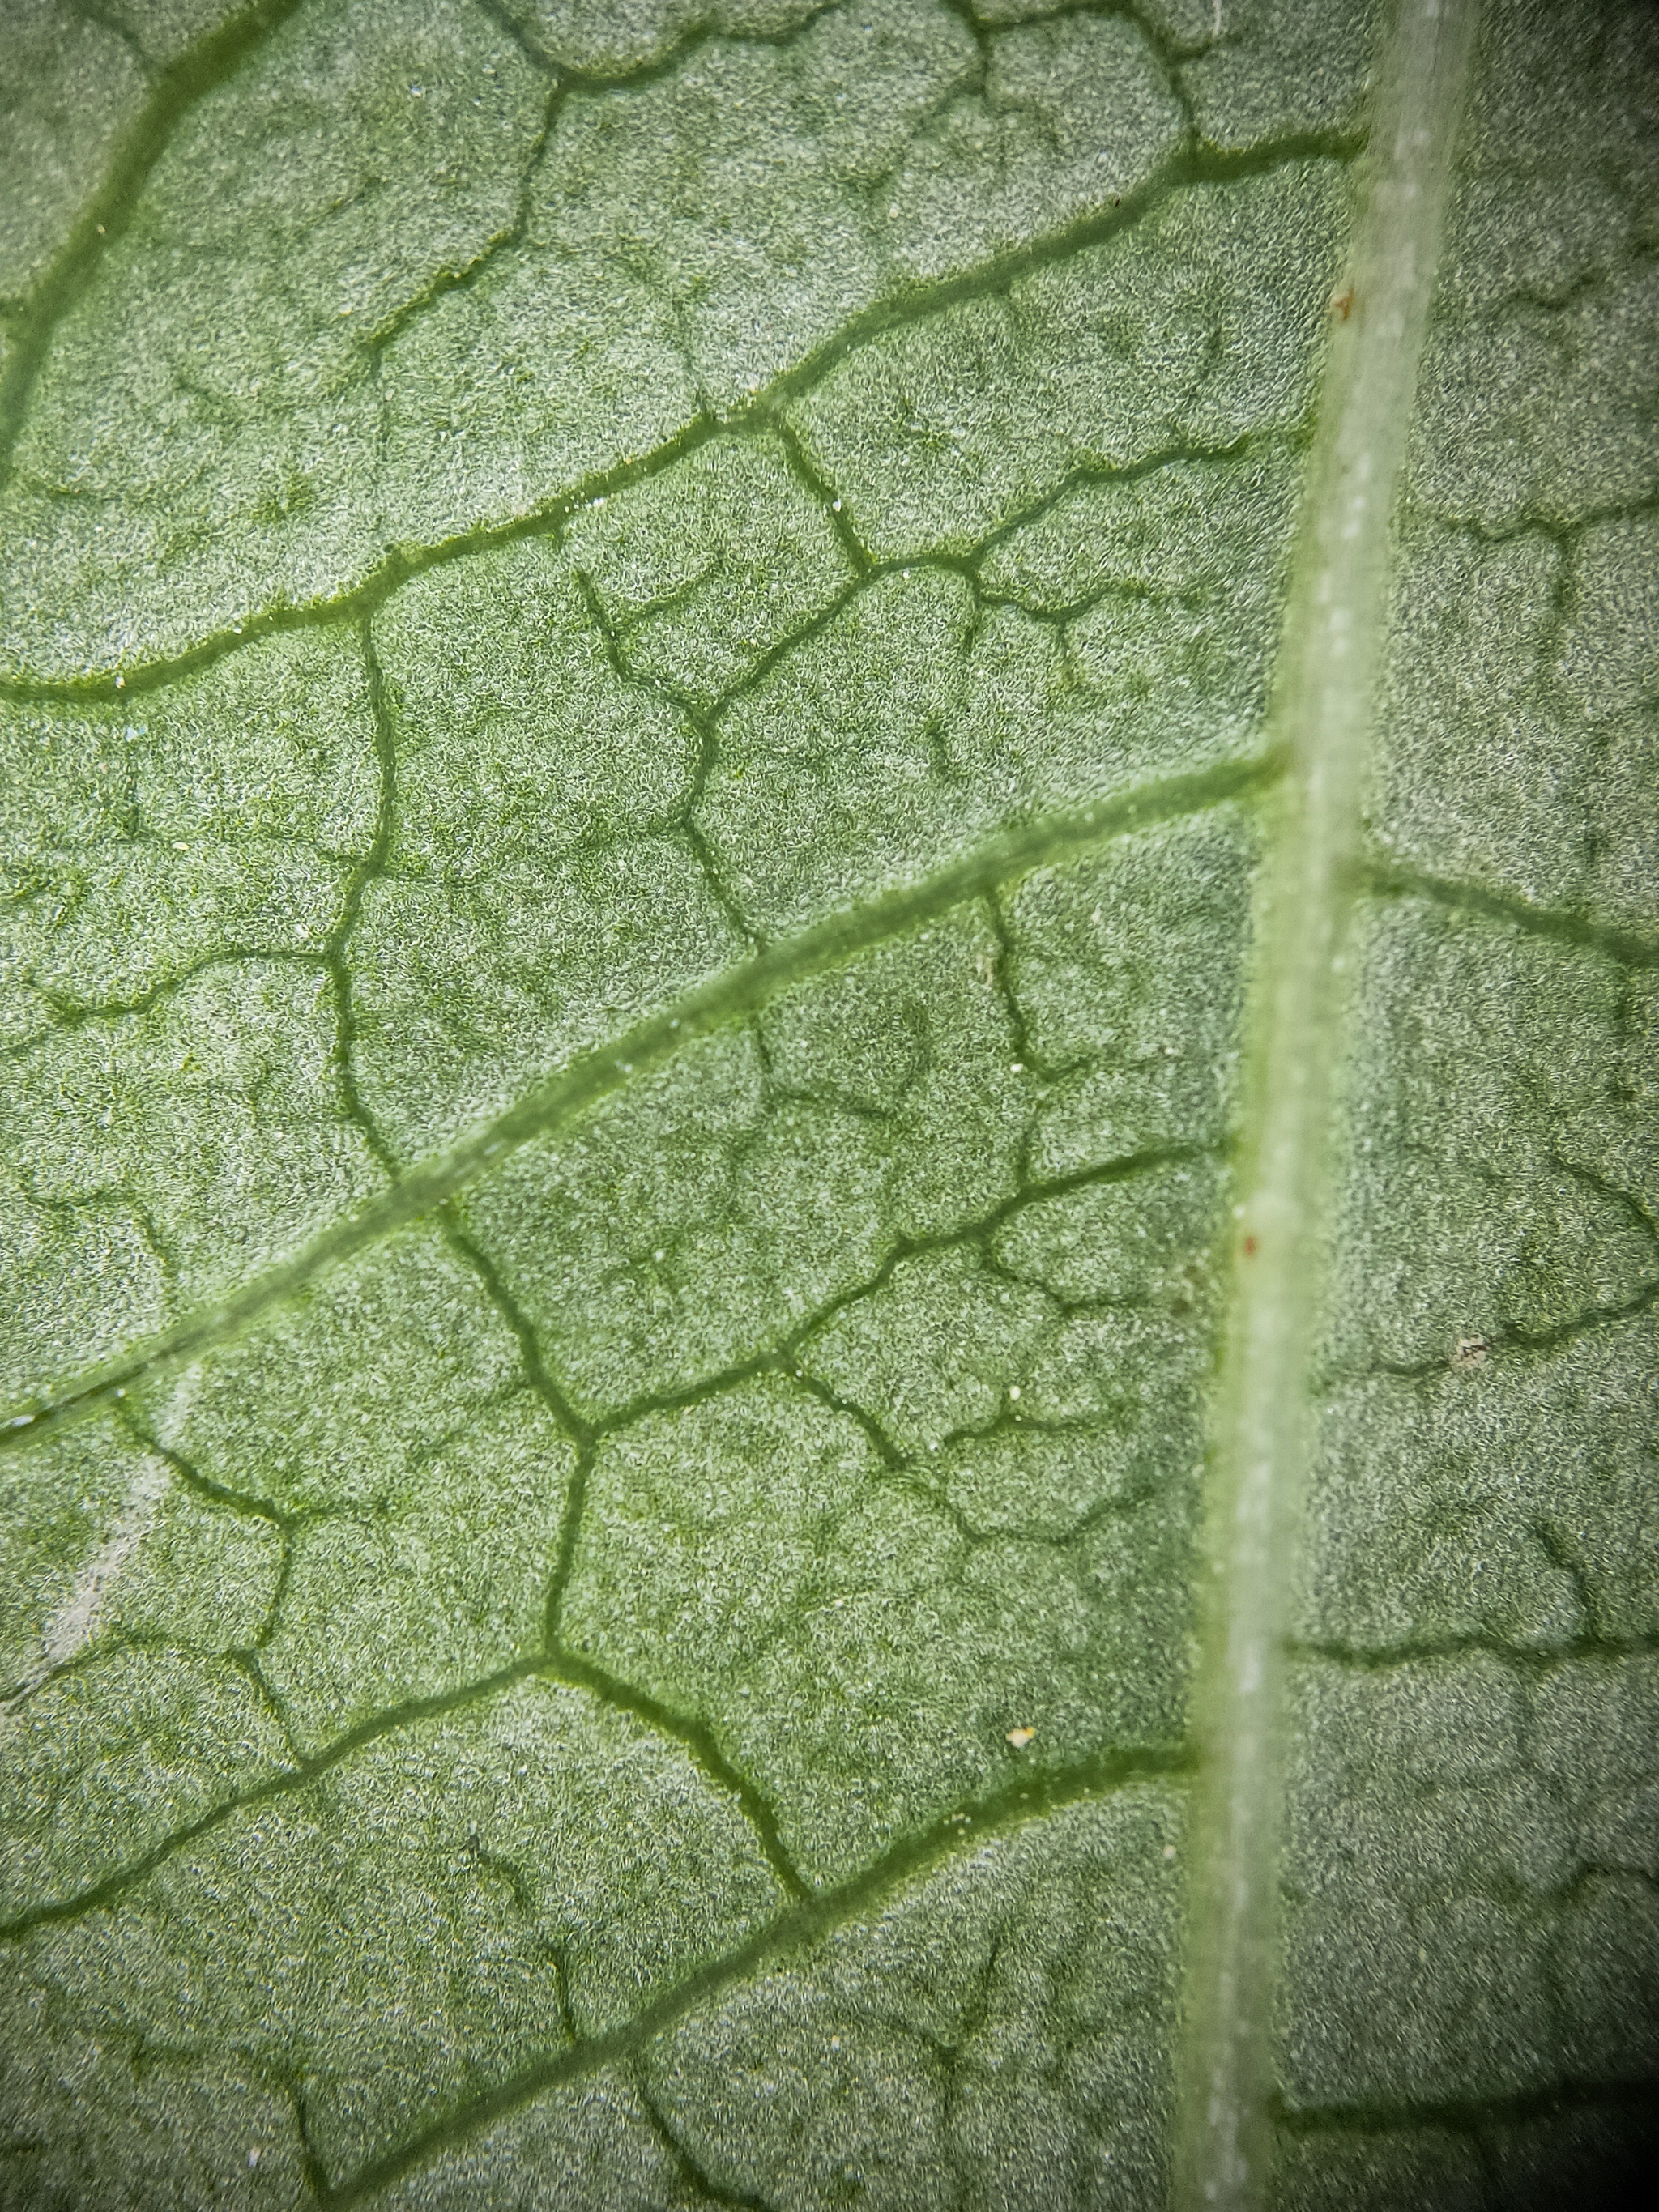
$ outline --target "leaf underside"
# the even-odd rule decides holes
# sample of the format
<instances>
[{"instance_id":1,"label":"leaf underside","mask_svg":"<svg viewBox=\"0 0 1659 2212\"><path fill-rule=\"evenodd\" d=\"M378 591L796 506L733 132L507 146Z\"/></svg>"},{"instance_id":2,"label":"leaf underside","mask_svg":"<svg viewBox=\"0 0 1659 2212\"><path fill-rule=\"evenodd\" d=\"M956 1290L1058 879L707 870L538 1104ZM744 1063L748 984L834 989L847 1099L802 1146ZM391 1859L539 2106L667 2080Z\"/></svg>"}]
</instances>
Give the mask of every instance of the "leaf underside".
<instances>
[{"instance_id":1,"label":"leaf underside","mask_svg":"<svg viewBox=\"0 0 1659 2212\"><path fill-rule=\"evenodd\" d=\"M1194 2054L1215 2028L1267 2054L1231 2203L1288 2212L1460 2212L1605 2201L1652 2155L1659 2091L1659 39L1641 0L1488 0L1446 115L1447 207L1409 241L1435 274L1398 463L1370 509L1377 669L1352 695L1353 831L1319 911L1285 902L1318 811L1291 638L1340 511L1319 462L1344 364L1395 343L1356 291L1385 96L1428 16L1350 0L0 0L0 2205L70 2208L1122 2208L1201 2198ZM1264 1586L1276 1715L1247 1865L1272 1956L1206 1981L1233 1584L1241 1344L1291 1311L1281 1443L1261 1477L1294 1528ZM1311 932L1331 942L1317 1123L1274 1162L1276 994ZM1256 1194L1303 1194L1297 1237L1256 1237Z\"/></svg>"}]
</instances>

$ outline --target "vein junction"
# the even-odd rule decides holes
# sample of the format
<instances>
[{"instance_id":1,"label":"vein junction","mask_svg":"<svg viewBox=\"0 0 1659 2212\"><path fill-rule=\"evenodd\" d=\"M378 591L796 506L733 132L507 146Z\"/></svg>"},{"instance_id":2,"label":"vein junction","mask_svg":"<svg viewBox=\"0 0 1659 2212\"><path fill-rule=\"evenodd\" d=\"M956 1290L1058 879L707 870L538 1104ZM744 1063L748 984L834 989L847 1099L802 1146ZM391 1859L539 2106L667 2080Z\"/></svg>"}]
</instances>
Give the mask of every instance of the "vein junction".
<instances>
[{"instance_id":1,"label":"vein junction","mask_svg":"<svg viewBox=\"0 0 1659 2212\"><path fill-rule=\"evenodd\" d=\"M987 27L968 9L647 10L656 44L630 62L603 44L605 12L538 5L380 9L374 41L331 46L336 11L304 8L151 147L155 191L39 297L11 422L31 586L5 692L7 1231L32 1268L1 1462L20 1600L3 1723L14 1839L2 1863L30 2159L84 2133L83 2101L176 2141L173 2100L203 2084L211 2115L185 2130L216 2174L253 2153L300 2200L474 2203L556 2168L597 2205L821 2196L896 2175L900 2202L1043 2148L1079 2197L1164 2193L1182 1894L1243 1893L1243 1936L1200 1928L1192 2016L1260 2052L1266 1976L1256 1944L1277 1784L1251 1652L1281 1656L1333 1802L1376 1810L1349 1745L1385 1741L1425 1803L1464 1805L1443 1747L1467 1741L1483 1860L1446 1863L1438 1810L1401 1847L1482 1911L1585 1926L1639 1860L1620 1807L1647 1620L1611 1565L1641 1491L1640 1439L1602 1417L1644 1355L1657 1273L1636 1113L1651 922L1614 836L1579 837L1578 872L1486 851L1468 810L1407 807L1362 862L1348 832L1383 507L1405 416L1408 301L1391 336L1377 322L1399 270L1364 246L1346 312L1336 256L1359 143L1364 11L1319 13L1316 70L1245 14L1174 6ZM1364 914L1367 975L1417 1010L1432 1088L1484 988L1589 1038L1495 1070L1459 1133L1484 1161L1498 1292L1405 1314L1344 1289L1310 1375L1309 1601L1292 1620L1228 1519L1259 1413L1273 1528L1300 1485L1298 1237L1319 1200L1318 1083L1283 1079L1328 1054L1340 939ZM252 87L441 144L454 223L429 237L426 169L374 162L279 258L327 312L276 333L237 321L216 373L180 368L173 431L136 511L123 473L149 432L101 445L76 422L79 346L113 313L152 367L178 270L220 266L221 121ZM1509 579L1544 608L1508 659L1533 670L1528 708L1624 713L1636 678L1612 644L1620 549L1650 524L1650 498L1609 482L1580 514L1419 484L1414 572L1444 638L1455 608ZM757 156L723 179L646 173L690 143L684 116L790 118L794 179L846 251L799 258ZM1243 1285L1211 1547L1234 1578L1211 1626L1197 1755L1187 1718L1205 1411L1224 1285ZM1375 2091L1297 2048L1301 2146L1456 2105L1456 2125L1522 2124L1524 2100ZM1249 2064L1197 2082L1191 2172L1248 2192L1260 2166ZM1279 854L1257 900L1270 998L1241 1222L1237 1020L1264 816ZM1443 1470L1477 1433L1521 1475L1471 1509L1503 1571L1445 1571ZM1312 483L1276 710L1267 717L1298 496ZM1297 1868L1329 1863L1307 1792L1292 1811ZM142 574L76 568L131 524ZM558 413L614 369L621 394L574 428ZM1525 1216L1557 1224L1547 1267L1529 1257ZM1392 1062L1358 1069L1396 1120Z\"/></svg>"}]
</instances>

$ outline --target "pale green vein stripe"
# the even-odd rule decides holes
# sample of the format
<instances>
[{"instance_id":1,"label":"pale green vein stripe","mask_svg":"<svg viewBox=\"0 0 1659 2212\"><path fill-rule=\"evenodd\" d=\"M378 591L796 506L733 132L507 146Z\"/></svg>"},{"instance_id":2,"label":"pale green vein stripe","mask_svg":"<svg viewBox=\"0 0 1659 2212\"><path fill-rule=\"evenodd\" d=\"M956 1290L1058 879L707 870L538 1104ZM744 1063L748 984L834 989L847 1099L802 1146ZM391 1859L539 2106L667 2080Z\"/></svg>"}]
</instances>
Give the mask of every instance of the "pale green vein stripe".
<instances>
[{"instance_id":1,"label":"pale green vein stripe","mask_svg":"<svg viewBox=\"0 0 1659 2212\"><path fill-rule=\"evenodd\" d=\"M1476 13L1475 0L1401 0L1379 88L1347 276L1334 307L1326 393L1312 456L1273 706L1276 741L1289 762L1275 847L1261 891L1256 995L1236 1244L1235 1295L1218 1403L1194 1711L1201 1779L1194 1856L1177 2203L1243 2212L1264 2202L1271 2144L1283 1625L1305 1447L1305 1389L1342 959L1387 592L1389 507L1401 467Z\"/></svg>"},{"instance_id":2,"label":"pale green vein stripe","mask_svg":"<svg viewBox=\"0 0 1659 2212\"><path fill-rule=\"evenodd\" d=\"M1042 866L1065 862L1112 840L1263 789L1278 773L1275 758L1231 761L1103 799L1089 807L1012 827L926 878L830 915L695 988L678 1001L558 1070L447 1152L415 1166L379 1197L218 1304L191 1314L142 1345L0 1421L0 1449L23 1441L112 1395L161 1364L184 1361L234 1336L319 1273L433 1210L524 1144L565 1125L633 1079L666 1062L690 1040L759 1010L780 990L909 932L951 908Z\"/></svg>"}]
</instances>

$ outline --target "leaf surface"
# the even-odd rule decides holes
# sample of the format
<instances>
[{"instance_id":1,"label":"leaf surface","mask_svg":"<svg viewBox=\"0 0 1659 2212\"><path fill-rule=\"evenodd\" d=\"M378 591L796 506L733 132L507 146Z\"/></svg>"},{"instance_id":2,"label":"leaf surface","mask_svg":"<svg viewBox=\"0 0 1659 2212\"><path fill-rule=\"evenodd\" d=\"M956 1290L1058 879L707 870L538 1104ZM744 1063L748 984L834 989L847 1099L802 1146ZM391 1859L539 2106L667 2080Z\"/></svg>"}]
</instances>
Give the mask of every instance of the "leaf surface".
<instances>
[{"instance_id":1,"label":"leaf surface","mask_svg":"<svg viewBox=\"0 0 1659 2212\"><path fill-rule=\"evenodd\" d=\"M0 208L0 1589L1 2200L21 2206L1123 2207L1191 2202L1325 2212L1520 2207L1604 2188L1646 2153L1659 2075L1656 1127L1654 40L1639 7L1164 0L1099 12L998 0L15 0Z\"/></svg>"}]
</instances>

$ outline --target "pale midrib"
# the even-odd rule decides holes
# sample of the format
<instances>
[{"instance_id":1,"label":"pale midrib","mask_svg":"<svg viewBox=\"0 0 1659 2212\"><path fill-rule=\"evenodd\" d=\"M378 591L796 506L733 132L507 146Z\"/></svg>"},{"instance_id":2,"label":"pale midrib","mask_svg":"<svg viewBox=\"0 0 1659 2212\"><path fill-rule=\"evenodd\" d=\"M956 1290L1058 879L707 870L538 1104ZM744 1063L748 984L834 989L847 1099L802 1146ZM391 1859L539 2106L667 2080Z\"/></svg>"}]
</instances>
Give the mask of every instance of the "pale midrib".
<instances>
[{"instance_id":1,"label":"pale midrib","mask_svg":"<svg viewBox=\"0 0 1659 2212\"><path fill-rule=\"evenodd\" d=\"M1195 1806L1176 2203L1243 2212L1266 2201L1272 2145L1284 1644L1291 1556L1304 1481L1309 1354L1316 1298L1333 1054L1341 1008L1343 945L1357 878L1363 791L1387 601L1389 511L1405 450L1478 0L1402 0L1382 73L1347 275L1334 306L1326 389L1308 480L1273 709L1275 747L1288 761L1278 835L1260 895L1250 1073L1235 1234L1235 1295L1218 1399L1200 1610L1200 1658L1193 1709L1200 1777Z\"/></svg>"},{"instance_id":2,"label":"pale midrib","mask_svg":"<svg viewBox=\"0 0 1659 2212\"><path fill-rule=\"evenodd\" d=\"M945 912L1041 867L1062 864L1116 839L1260 792L1276 777L1277 758L1270 754L1234 760L1103 798L1093 805L1009 828L921 881L894 888L857 907L836 912L696 988L662 1011L571 1060L445 1153L416 1165L354 1215L333 1224L309 1244L211 1306L194 1311L120 1358L71 1380L0 1421L0 1449L25 1441L116 1395L155 1367L189 1359L234 1338L322 1272L429 1213L521 1146L574 1121L620 1088L666 1063L696 1037L758 1012L782 990L910 932Z\"/></svg>"}]
</instances>

